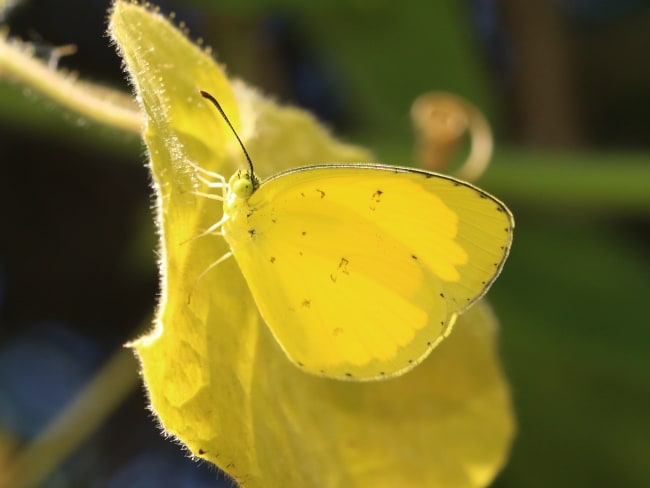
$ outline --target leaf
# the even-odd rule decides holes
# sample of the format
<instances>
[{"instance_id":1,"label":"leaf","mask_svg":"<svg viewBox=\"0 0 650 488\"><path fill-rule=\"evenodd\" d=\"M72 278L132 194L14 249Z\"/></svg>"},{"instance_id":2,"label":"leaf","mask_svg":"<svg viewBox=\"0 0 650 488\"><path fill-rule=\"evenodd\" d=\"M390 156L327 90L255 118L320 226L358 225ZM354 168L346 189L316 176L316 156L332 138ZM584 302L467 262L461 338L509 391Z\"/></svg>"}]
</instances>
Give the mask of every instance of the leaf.
<instances>
[{"instance_id":1,"label":"leaf","mask_svg":"<svg viewBox=\"0 0 650 488\"><path fill-rule=\"evenodd\" d=\"M293 108L279 107L244 84L230 82L208 54L194 45L160 15L140 5L117 1L110 17L110 32L121 53L145 116L144 138L148 148L157 200L157 220L160 236L161 295L154 330L132 343L139 357L152 408L166 432L179 438L193 454L210 461L231 475L243 487L307 486L311 487L420 486L474 487L487 485L505 461L514 429L508 388L497 361L495 343L496 322L486 304L479 304L459 319L454 334L414 371L395 380L363 384L328 380L307 375L290 363L259 316L246 284L234 260L226 260L197 281L197 277L228 249L220 236L195 237L222 217L221 203L195 194L197 190L204 191L193 165L228 176L245 163L240 149L217 112L197 92L204 89L217 97L245 143L262 177L281 169L308 163L367 161L370 155L362 149L336 142L308 114Z\"/></svg>"}]
</instances>

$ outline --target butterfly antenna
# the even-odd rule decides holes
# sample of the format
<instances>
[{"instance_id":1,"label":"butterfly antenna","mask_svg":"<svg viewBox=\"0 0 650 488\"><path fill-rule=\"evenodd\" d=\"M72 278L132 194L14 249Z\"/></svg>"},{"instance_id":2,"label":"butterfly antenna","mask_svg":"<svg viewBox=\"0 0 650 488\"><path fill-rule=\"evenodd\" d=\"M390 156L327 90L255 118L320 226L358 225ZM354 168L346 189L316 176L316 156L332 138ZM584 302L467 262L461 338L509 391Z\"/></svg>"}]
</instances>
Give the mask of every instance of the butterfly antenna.
<instances>
[{"instance_id":1,"label":"butterfly antenna","mask_svg":"<svg viewBox=\"0 0 650 488\"><path fill-rule=\"evenodd\" d=\"M245 156L249 165L252 177L254 178L254 169L252 161L243 143L234 128L218 101L209 93L205 91L200 90L200 95L209 100L217 109L233 133L242 149Z\"/></svg>"}]
</instances>

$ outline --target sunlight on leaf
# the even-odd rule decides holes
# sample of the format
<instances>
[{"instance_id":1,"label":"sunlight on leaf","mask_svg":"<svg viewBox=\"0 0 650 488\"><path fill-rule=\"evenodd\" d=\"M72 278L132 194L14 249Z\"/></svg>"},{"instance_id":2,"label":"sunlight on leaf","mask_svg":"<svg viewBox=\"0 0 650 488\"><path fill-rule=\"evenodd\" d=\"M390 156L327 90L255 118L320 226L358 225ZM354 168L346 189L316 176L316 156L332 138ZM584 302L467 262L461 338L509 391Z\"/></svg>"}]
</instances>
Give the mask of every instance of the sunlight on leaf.
<instances>
[{"instance_id":1,"label":"sunlight on leaf","mask_svg":"<svg viewBox=\"0 0 650 488\"><path fill-rule=\"evenodd\" d=\"M209 236L191 240L221 217L221 203L194 194L204 190L193 164L227 176L246 163L240 149L215 110L198 93L204 89L217 97L245 143L262 178L284 168L312 163L370 161L370 155L362 149L336 142L310 115L296 109L280 107L240 82L230 82L209 54L192 44L162 16L136 4L117 2L111 15L110 32L118 46L145 117L144 138L148 148L157 201L162 291L154 330L134 342L152 406L166 432L179 438L195 455L210 461L231 475L242 486L377 487L414 486L478 487L488 484L505 461L514 430L509 393L496 356L496 322L486 304L479 304L459 319L453 335L413 372L392 381L360 384L334 381L306 375L287 360L260 317L234 259L226 260L198 281L195 279L228 249L221 236Z\"/></svg>"}]
</instances>

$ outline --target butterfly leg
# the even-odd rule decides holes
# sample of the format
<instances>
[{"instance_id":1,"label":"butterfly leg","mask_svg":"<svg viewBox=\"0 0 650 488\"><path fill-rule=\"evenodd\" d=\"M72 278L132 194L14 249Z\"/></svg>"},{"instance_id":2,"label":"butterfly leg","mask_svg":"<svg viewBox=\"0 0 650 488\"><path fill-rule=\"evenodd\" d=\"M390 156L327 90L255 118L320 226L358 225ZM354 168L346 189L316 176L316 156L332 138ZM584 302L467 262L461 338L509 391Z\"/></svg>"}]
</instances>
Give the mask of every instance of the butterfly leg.
<instances>
[{"instance_id":1,"label":"butterfly leg","mask_svg":"<svg viewBox=\"0 0 650 488\"><path fill-rule=\"evenodd\" d=\"M215 235L223 235L220 229L223 225L228 219L228 217L224 215L219 221L209 227L204 231L200 234L195 237L197 238L212 234Z\"/></svg>"},{"instance_id":2,"label":"butterfly leg","mask_svg":"<svg viewBox=\"0 0 650 488\"><path fill-rule=\"evenodd\" d=\"M217 235L221 236L223 235L220 229L227 220L227 216L224 215L220 220L206 229L202 232L181 242L180 244L183 245L189 242L200 238L209 235Z\"/></svg>"},{"instance_id":3,"label":"butterfly leg","mask_svg":"<svg viewBox=\"0 0 650 488\"><path fill-rule=\"evenodd\" d=\"M232 252L229 251L213 262L202 272L198 276L195 281L198 281L210 271L224 261L232 256Z\"/></svg>"},{"instance_id":4,"label":"butterfly leg","mask_svg":"<svg viewBox=\"0 0 650 488\"><path fill-rule=\"evenodd\" d=\"M196 171L195 177L210 189L222 189L221 195L207 192L201 192L199 191L191 192L195 195L213 200L224 201L226 192L228 187L225 178L221 175L215 172L210 171L203 168L191 161L187 161L187 164Z\"/></svg>"},{"instance_id":5,"label":"butterfly leg","mask_svg":"<svg viewBox=\"0 0 650 488\"><path fill-rule=\"evenodd\" d=\"M187 163L190 166L200 174L196 176L202 181L206 182L207 186L216 187L226 187L226 180L221 174L211 171L205 169L193 162L188 160Z\"/></svg>"},{"instance_id":6,"label":"butterfly leg","mask_svg":"<svg viewBox=\"0 0 650 488\"><path fill-rule=\"evenodd\" d=\"M221 178L223 179L215 181L209 179L205 177L200 174L195 175L199 181L200 181L210 188L217 188L222 189L227 187L225 180L222 176Z\"/></svg>"},{"instance_id":7,"label":"butterfly leg","mask_svg":"<svg viewBox=\"0 0 650 488\"><path fill-rule=\"evenodd\" d=\"M190 305L192 295L195 288L200 279L204 277L207 273L224 261L232 256L232 252L229 251L220 257L220 258L213 262L203 271L196 277L191 286L187 299L187 304Z\"/></svg>"},{"instance_id":8,"label":"butterfly leg","mask_svg":"<svg viewBox=\"0 0 650 488\"><path fill-rule=\"evenodd\" d=\"M224 197L222 195L218 195L204 192L192 192L194 195L214 200L223 201L224 201Z\"/></svg>"}]
</instances>

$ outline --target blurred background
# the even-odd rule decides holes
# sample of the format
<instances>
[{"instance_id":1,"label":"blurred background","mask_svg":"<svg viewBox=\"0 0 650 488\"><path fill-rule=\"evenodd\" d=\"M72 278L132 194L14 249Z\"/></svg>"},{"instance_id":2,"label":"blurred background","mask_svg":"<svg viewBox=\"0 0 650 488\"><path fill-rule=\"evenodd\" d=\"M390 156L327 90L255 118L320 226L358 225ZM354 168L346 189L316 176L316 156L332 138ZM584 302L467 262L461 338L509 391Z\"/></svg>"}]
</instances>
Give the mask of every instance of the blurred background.
<instances>
[{"instance_id":1,"label":"blurred background","mask_svg":"<svg viewBox=\"0 0 650 488\"><path fill-rule=\"evenodd\" d=\"M507 203L517 219L512 255L489 296L501 321L500 350L510 380L519 427L508 464L492 485L498 487L650 487L650 251L650 3L646 0L445 0L404 3L384 0L321 1L197 0L155 3L187 24L193 38L202 37L229 71L279 99L310 109L342 139L370 147L379 161L408 165L415 159L414 138L409 112L413 99L429 90L445 90L466 98L484 112L495 134L496 150L491 167L478 184ZM158 288L149 183L140 138L82 120L23 88L0 80L0 455L36 439L51 420L124 344L148 327ZM40 486L189 487L232 486L216 469L187 460L181 448L160 436L137 377L120 391L111 413ZM105 35L108 0L22 0L1 19L12 35L34 43L47 59L55 46L76 45L76 52L60 59L59 66L78 72L83 78L127 91L119 60ZM128 351L117 367L132 373L137 366Z\"/></svg>"}]
</instances>

